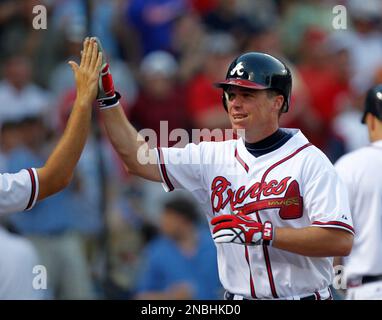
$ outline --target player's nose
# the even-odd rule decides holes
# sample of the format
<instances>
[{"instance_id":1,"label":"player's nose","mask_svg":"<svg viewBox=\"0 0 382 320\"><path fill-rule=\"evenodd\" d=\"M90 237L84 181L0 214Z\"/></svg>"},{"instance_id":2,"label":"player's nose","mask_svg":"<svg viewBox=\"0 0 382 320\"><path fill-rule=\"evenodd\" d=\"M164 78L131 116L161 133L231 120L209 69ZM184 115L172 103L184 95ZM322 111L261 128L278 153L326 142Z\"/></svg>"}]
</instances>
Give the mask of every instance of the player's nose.
<instances>
[{"instance_id":1,"label":"player's nose","mask_svg":"<svg viewBox=\"0 0 382 320\"><path fill-rule=\"evenodd\" d=\"M239 96L241 95L233 95L235 96L231 97L230 101L229 101L232 108L241 108L243 103L243 101L242 97Z\"/></svg>"},{"instance_id":2,"label":"player's nose","mask_svg":"<svg viewBox=\"0 0 382 320\"><path fill-rule=\"evenodd\" d=\"M236 98L231 101L231 109L235 111L241 110L243 108L243 104L241 99L240 98Z\"/></svg>"}]
</instances>

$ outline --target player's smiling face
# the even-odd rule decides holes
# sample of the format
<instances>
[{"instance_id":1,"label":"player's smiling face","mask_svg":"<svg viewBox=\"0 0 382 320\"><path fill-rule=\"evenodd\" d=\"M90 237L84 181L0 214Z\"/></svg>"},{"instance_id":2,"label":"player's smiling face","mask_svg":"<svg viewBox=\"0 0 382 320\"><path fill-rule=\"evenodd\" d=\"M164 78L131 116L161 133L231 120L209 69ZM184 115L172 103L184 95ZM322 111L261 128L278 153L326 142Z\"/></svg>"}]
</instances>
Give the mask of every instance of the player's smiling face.
<instances>
[{"instance_id":1,"label":"player's smiling face","mask_svg":"<svg viewBox=\"0 0 382 320\"><path fill-rule=\"evenodd\" d=\"M246 129L246 137L251 135L251 131L262 131L266 132L268 128L273 128L278 126L279 110L281 108L283 97L279 95L273 96L269 94L266 90L257 90L234 86L229 86L225 92L228 112L233 129Z\"/></svg>"}]
</instances>

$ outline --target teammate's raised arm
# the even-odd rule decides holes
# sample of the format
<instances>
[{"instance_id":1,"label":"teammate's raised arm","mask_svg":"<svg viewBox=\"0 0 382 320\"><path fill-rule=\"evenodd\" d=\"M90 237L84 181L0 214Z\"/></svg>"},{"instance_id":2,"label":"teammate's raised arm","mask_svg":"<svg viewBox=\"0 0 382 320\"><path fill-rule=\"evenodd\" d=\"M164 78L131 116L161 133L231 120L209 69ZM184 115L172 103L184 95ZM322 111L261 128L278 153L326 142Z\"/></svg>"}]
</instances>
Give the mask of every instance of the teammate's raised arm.
<instances>
[{"instance_id":1,"label":"teammate's raised arm","mask_svg":"<svg viewBox=\"0 0 382 320\"><path fill-rule=\"evenodd\" d=\"M108 136L116 151L117 151L130 173L134 174L153 181L161 181L161 178L157 163L156 150L150 149L148 145L128 120L119 102L120 94L114 91L114 86L108 63L106 61L104 53L103 59L99 92L97 98L99 106L102 111L103 118ZM103 48L98 40L98 42L101 53Z\"/></svg>"},{"instance_id":2,"label":"teammate's raised arm","mask_svg":"<svg viewBox=\"0 0 382 320\"><path fill-rule=\"evenodd\" d=\"M96 40L87 38L84 42L83 47L83 51L80 65L72 61L68 62L73 70L76 82L77 94L75 102L66 128L62 137L46 163L42 168L37 169L39 186L38 201L59 191L68 185L71 180L76 165L83 149L90 129L91 109L97 95L99 74L102 60L102 53L98 53L98 46Z\"/></svg>"},{"instance_id":3,"label":"teammate's raised arm","mask_svg":"<svg viewBox=\"0 0 382 320\"><path fill-rule=\"evenodd\" d=\"M97 42L93 39L85 38L83 46L83 52L80 65L72 61L69 62L73 70L76 82L77 94L75 102L66 128L63 135L44 166L40 168L34 168L24 169L17 173L11 174L5 173L0 175L0 214L8 213L31 209L37 200L43 199L55 193L60 191L68 185L71 180L76 165L79 159L87 138L90 126L91 112L92 104L95 100L98 90L98 82L102 58L102 54L98 52Z\"/></svg>"}]
</instances>

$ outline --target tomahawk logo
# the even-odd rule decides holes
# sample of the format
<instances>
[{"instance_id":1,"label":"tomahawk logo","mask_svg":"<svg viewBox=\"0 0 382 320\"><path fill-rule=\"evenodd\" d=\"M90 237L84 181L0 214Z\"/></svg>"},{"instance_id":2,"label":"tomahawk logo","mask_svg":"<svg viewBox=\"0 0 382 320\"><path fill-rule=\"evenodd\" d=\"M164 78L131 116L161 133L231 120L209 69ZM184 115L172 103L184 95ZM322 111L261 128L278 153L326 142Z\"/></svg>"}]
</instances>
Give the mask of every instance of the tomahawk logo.
<instances>
[{"instance_id":1,"label":"tomahawk logo","mask_svg":"<svg viewBox=\"0 0 382 320\"><path fill-rule=\"evenodd\" d=\"M240 62L231 70L230 75L232 76L236 74L239 76L242 76L244 73L244 69L243 62Z\"/></svg>"}]
</instances>

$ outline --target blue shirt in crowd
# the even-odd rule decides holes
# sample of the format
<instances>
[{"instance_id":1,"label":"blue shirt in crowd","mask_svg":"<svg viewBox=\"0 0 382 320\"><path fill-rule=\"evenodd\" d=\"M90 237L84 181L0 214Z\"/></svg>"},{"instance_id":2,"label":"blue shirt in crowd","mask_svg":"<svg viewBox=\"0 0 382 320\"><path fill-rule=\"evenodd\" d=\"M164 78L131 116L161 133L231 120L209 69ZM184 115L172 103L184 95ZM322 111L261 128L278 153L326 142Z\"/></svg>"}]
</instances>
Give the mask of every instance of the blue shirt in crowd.
<instances>
[{"instance_id":1,"label":"blue shirt in crowd","mask_svg":"<svg viewBox=\"0 0 382 320\"><path fill-rule=\"evenodd\" d=\"M223 291L218 278L216 248L211 237L209 230L201 227L198 231L198 244L195 254L191 256L186 256L180 249L173 240L165 237L158 238L148 245L143 256L144 260L144 266L137 288L138 293L154 291L163 291L177 284L186 283L190 286L193 293L193 299L201 300L214 299L221 299Z\"/></svg>"}]
</instances>

